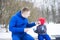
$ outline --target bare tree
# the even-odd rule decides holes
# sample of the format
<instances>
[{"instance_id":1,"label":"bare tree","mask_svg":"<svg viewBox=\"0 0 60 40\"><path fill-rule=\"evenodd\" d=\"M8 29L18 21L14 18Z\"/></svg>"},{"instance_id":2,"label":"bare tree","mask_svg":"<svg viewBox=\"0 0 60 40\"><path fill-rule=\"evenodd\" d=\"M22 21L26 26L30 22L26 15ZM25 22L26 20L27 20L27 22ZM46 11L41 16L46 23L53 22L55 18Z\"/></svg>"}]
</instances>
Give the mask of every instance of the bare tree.
<instances>
[{"instance_id":1,"label":"bare tree","mask_svg":"<svg viewBox=\"0 0 60 40\"><path fill-rule=\"evenodd\" d=\"M1 8L2 4L2 0L0 0L0 25L1 23L2 19L1 21L2 17L2 6Z\"/></svg>"}]
</instances>

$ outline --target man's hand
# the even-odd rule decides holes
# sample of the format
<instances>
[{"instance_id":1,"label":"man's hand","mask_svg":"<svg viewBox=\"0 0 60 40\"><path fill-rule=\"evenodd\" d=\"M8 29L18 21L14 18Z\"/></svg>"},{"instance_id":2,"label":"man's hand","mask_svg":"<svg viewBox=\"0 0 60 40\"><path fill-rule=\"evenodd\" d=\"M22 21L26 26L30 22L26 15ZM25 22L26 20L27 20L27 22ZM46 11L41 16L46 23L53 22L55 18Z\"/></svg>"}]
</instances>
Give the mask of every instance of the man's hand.
<instances>
[{"instance_id":1,"label":"man's hand","mask_svg":"<svg viewBox=\"0 0 60 40\"><path fill-rule=\"evenodd\" d=\"M28 32L30 29L31 28L26 28L25 27L24 32Z\"/></svg>"},{"instance_id":2,"label":"man's hand","mask_svg":"<svg viewBox=\"0 0 60 40\"><path fill-rule=\"evenodd\" d=\"M40 22L38 21L35 22L36 25L40 25Z\"/></svg>"}]
</instances>

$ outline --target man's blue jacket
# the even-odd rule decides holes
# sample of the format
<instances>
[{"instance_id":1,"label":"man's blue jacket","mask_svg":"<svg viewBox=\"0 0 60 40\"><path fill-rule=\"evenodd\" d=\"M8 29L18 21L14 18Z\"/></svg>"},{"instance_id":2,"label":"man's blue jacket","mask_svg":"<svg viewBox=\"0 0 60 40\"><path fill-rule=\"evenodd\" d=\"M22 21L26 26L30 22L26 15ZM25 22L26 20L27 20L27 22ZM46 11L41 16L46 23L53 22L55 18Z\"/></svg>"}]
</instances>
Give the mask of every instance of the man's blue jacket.
<instances>
[{"instance_id":1,"label":"man's blue jacket","mask_svg":"<svg viewBox=\"0 0 60 40\"><path fill-rule=\"evenodd\" d=\"M22 35L26 32L24 32L24 28L29 28L35 26L35 23L30 23L29 25L28 20L28 19L23 17L21 14L22 14L21 11L17 11L19 12L15 12L17 13L11 17L9 24L9 29L12 33L12 35Z\"/></svg>"}]
</instances>

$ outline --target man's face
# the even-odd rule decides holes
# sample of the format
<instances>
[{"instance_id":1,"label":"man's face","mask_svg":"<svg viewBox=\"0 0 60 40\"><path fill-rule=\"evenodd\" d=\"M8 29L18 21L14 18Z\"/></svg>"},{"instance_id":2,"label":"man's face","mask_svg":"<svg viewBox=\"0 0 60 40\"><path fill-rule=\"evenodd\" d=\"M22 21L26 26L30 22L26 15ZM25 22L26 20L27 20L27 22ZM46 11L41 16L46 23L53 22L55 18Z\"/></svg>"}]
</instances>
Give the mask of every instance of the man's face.
<instances>
[{"instance_id":1,"label":"man's face","mask_svg":"<svg viewBox=\"0 0 60 40\"><path fill-rule=\"evenodd\" d=\"M30 15L30 11L25 11L27 12L23 12L22 15L23 17L28 18Z\"/></svg>"}]
</instances>

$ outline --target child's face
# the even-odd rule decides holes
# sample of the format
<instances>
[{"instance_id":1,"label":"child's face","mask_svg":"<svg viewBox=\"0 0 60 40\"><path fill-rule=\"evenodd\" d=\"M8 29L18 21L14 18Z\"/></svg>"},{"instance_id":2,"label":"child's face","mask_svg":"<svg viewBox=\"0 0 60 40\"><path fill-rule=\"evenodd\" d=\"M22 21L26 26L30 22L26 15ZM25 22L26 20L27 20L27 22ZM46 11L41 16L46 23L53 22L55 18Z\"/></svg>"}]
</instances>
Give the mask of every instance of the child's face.
<instances>
[{"instance_id":1,"label":"child's face","mask_svg":"<svg viewBox=\"0 0 60 40\"><path fill-rule=\"evenodd\" d=\"M42 22L38 21L38 25L42 24L40 23Z\"/></svg>"}]
</instances>

